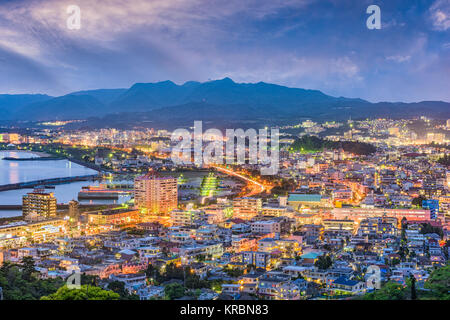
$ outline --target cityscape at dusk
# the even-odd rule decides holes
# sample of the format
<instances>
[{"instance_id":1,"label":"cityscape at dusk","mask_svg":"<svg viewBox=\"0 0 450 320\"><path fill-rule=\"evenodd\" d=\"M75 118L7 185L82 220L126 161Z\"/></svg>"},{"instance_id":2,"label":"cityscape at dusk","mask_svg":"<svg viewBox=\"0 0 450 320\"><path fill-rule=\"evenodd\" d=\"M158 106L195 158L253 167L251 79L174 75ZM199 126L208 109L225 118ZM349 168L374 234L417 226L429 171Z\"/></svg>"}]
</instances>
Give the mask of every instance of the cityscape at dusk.
<instances>
[{"instance_id":1,"label":"cityscape at dusk","mask_svg":"<svg viewBox=\"0 0 450 320\"><path fill-rule=\"evenodd\" d=\"M450 2L446 0L413 1L301 0L236 1L206 0L9 0L0 3L0 257L0 303L19 300L122 300L165 309L170 302L178 307L164 311L180 317L278 316L283 305L270 304L283 299L292 309L318 303L311 300L344 300L352 305L372 300L450 300Z\"/></svg>"}]
</instances>

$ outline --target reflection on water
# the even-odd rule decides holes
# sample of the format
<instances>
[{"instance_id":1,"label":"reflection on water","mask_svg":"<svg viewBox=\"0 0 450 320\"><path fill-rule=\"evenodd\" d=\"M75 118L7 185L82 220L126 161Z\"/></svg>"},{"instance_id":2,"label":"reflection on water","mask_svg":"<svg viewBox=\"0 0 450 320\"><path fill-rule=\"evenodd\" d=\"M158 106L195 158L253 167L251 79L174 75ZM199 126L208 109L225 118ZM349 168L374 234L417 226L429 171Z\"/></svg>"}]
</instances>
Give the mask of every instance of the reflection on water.
<instances>
[{"instance_id":1,"label":"reflection on water","mask_svg":"<svg viewBox=\"0 0 450 320\"><path fill-rule=\"evenodd\" d=\"M22 211L16 210L0 210L0 218L7 218L20 216L22 215Z\"/></svg>"},{"instance_id":2,"label":"reflection on water","mask_svg":"<svg viewBox=\"0 0 450 320\"><path fill-rule=\"evenodd\" d=\"M29 161L11 161L1 160L5 157L24 158L34 158L38 156L30 152L14 151L0 151L0 185L54 178L88 175L96 174L96 171L71 162L67 160ZM73 199L77 199L77 195L82 186L86 186L94 182L84 181L60 185L48 191L55 193L58 203L66 203ZM19 189L0 192L0 205L21 205L23 195L31 191L31 189ZM0 217L5 216L17 215L17 211L0 211ZM119 201L119 203L127 200Z\"/></svg>"},{"instance_id":3,"label":"reflection on water","mask_svg":"<svg viewBox=\"0 0 450 320\"><path fill-rule=\"evenodd\" d=\"M11 161L1 160L5 157L28 158L37 156L28 152L20 152L0 151L0 186L1 185L38 180L44 179L66 177L87 175L96 174L96 171L71 162L67 160L30 161Z\"/></svg>"}]
</instances>

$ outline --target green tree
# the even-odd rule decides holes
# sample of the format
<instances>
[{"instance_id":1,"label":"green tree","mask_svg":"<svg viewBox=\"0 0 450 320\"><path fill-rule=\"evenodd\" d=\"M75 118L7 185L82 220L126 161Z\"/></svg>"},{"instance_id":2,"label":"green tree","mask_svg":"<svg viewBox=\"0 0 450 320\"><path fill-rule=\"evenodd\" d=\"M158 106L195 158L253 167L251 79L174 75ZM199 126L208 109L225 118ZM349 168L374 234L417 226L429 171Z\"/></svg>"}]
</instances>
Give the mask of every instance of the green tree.
<instances>
[{"instance_id":1,"label":"green tree","mask_svg":"<svg viewBox=\"0 0 450 320\"><path fill-rule=\"evenodd\" d=\"M145 271L147 279L151 279L153 283L156 283L161 281L162 279L161 272L160 274L160 269L152 264L149 264L147 267L146 271Z\"/></svg>"},{"instance_id":2,"label":"green tree","mask_svg":"<svg viewBox=\"0 0 450 320\"><path fill-rule=\"evenodd\" d=\"M36 272L35 268L35 264L34 259L30 256L25 256L27 257L23 257L21 262L22 264L22 276L24 280L30 281L32 280L32 276L34 272Z\"/></svg>"},{"instance_id":3,"label":"green tree","mask_svg":"<svg viewBox=\"0 0 450 320\"><path fill-rule=\"evenodd\" d=\"M183 297L185 293L185 287L178 283L172 283L165 286L164 291L166 299L171 300L177 299Z\"/></svg>"},{"instance_id":4,"label":"green tree","mask_svg":"<svg viewBox=\"0 0 450 320\"><path fill-rule=\"evenodd\" d=\"M243 275L244 271L238 268L227 267L229 268L225 268L224 271L228 276L233 277L239 277L239 276Z\"/></svg>"},{"instance_id":5,"label":"green tree","mask_svg":"<svg viewBox=\"0 0 450 320\"><path fill-rule=\"evenodd\" d=\"M126 288L125 287L125 283L120 281L113 281L108 284L108 289L113 291L120 295L120 299L123 300L136 300L140 298L138 296L134 294L130 294Z\"/></svg>"},{"instance_id":6,"label":"green tree","mask_svg":"<svg viewBox=\"0 0 450 320\"><path fill-rule=\"evenodd\" d=\"M66 285L60 288L54 293L50 295L41 297L41 300L119 300L121 296L117 293L109 290L105 290L99 287L92 286L86 285L82 285L80 289L69 289Z\"/></svg>"},{"instance_id":7,"label":"green tree","mask_svg":"<svg viewBox=\"0 0 450 320\"><path fill-rule=\"evenodd\" d=\"M95 275L90 275L83 273L80 280L81 281L81 285L86 285L97 286L99 282L100 279L99 276Z\"/></svg>"},{"instance_id":8,"label":"green tree","mask_svg":"<svg viewBox=\"0 0 450 320\"><path fill-rule=\"evenodd\" d=\"M206 255L202 254L196 256L196 260L199 262L204 262L206 259Z\"/></svg>"},{"instance_id":9,"label":"green tree","mask_svg":"<svg viewBox=\"0 0 450 320\"><path fill-rule=\"evenodd\" d=\"M416 280L414 276L412 275L410 275L410 280L411 284L410 282L411 294L411 300L415 300L417 299L416 286L415 287Z\"/></svg>"},{"instance_id":10,"label":"green tree","mask_svg":"<svg viewBox=\"0 0 450 320\"><path fill-rule=\"evenodd\" d=\"M444 234L442 228L433 226L429 223L422 223L421 226L420 233L423 234L435 233L439 235L442 240Z\"/></svg>"},{"instance_id":11,"label":"green tree","mask_svg":"<svg viewBox=\"0 0 450 320\"><path fill-rule=\"evenodd\" d=\"M322 270L325 270L331 267L333 263L333 262L330 256L328 255L324 255L326 256L319 256L319 257L314 264L316 267Z\"/></svg>"},{"instance_id":12,"label":"green tree","mask_svg":"<svg viewBox=\"0 0 450 320\"><path fill-rule=\"evenodd\" d=\"M431 274L428 280L425 282L424 287L430 290L432 294L431 298L445 300L450 300L450 295L449 290L450 292L450 264L443 267L435 270Z\"/></svg>"},{"instance_id":13,"label":"green tree","mask_svg":"<svg viewBox=\"0 0 450 320\"><path fill-rule=\"evenodd\" d=\"M422 207L422 201L427 200L427 198L421 195L420 195L417 197L413 198L412 203L412 205L420 207Z\"/></svg>"},{"instance_id":14,"label":"green tree","mask_svg":"<svg viewBox=\"0 0 450 320\"><path fill-rule=\"evenodd\" d=\"M404 300L405 298L406 292L405 287L397 283L393 282L387 282L386 284L379 289L372 292L368 293L363 296L363 300Z\"/></svg>"},{"instance_id":15,"label":"green tree","mask_svg":"<svg viewBox=\"0 0 450 320\"><path fill-rule=\"evenodd\" d=\"M48 279L40 279L36 277L37 273L31 268L32 264L30 259L25 259L25 265L17 265L10 262L5 262L0 268L0 286L3 290L3 295L5 300L35 300L45 295L51 294L57 291L57 289L64 285L64 281L62 278Z\"/></svg>"},{"instance_id":16,"label":"green tree","mask_svg":"<svg viewBox=\"0 0 450 320\"><path fill-rule=\"evenodd\" d=\"M444 154L444 156L439 159L438 158L438 163L439 163L446 166L450 166L450 154Z\"/></svg>"}]
</instances>

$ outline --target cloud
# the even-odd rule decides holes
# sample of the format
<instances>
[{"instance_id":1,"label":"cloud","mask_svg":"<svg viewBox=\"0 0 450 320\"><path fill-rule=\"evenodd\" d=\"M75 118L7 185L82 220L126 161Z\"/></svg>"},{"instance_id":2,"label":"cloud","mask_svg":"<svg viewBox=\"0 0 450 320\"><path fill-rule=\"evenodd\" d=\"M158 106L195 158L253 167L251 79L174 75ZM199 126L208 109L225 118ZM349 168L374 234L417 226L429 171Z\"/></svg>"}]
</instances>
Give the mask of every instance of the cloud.
<instances>
[{"instance_id":1,"label":"cloud","mask_svg":"<svg viewBox=\"0 0 450 320\"><path fill-rule=\"evenodd\" d=\"M357 2L350 0L343 1L294 0L25 0L2 0L0 4L0 67L11 74L14 81L0 81L0 92L23 92L40 90L53 95L84 89L127 87L136 82L154 82L168 79L180 83L190 80L202 81L228 76L239 82L270 82L296 87L319 89L331 94L375 99L401 98L400 93L407 99L415 99L425 91L419 90L420 85L410 82L412 78L428 82L430 87L423 99L450 99L448 83L441 80L448 75L447 41L440 32L448 29L448 1L439 0L425 7L416 3L409 6L411 0L380 0L384 27L380 30L367 30L365 23L367 16L365 10L370 1ZM81 30L68 30L66 23L68 5L77 4L81 10ZM378 97L389 79L396 79L396 88L383 97ZM431 23L440 35L425 26Z\"/></svg>"},{"instance_id":2,"label":"cloud","mask_svg":"<svg viewBox=\"0 0 450 320\"><path fill-rule=\"evenodd\" d=\"M432 5L429 10L430 15L433 26L435 30L444 31L448 30L450 27L450 0L436 0Z\"/></svg>"},{"instance_id":3,"label":"cloud","mask_svg":"<svg viewBox=\"0 0 450 320\"><path fill-rule=\"evenodd\" d=\"M403 56L401 55L396 55L394 56L390 56L386 57L386 60L391 61L398 62L396 63L401 63L410 61L411 57L410 55Z\"/></svg>"},{"instance_id":4,"label":"cloud","mask_svg":"<svg viewBox=\"0 0 450 320\"><path fill-rule=\"evenodd\" d=\"M66 36L84 38L94 38L101 41L107 41L116 35L144 27L148 30L159 30L163 29L167 32L184 32L188 27L205 30L206 25L213 26L230 18L237 15L246 16L255 19L263 19L277 12L281 9L300 8L312 0L273 0L269 1L251 0L246 1L236 0L223 1L219 0L135 0L131 1L125 0L79 0L75 2L81 8L81 24L82 28L80 32L66 29L66 20L68 16L66 9L74 1L46 0L20 0L0 7L0 16L25 30L37 25L42 26L63 32Z\"/></svg>"}]
</instances>

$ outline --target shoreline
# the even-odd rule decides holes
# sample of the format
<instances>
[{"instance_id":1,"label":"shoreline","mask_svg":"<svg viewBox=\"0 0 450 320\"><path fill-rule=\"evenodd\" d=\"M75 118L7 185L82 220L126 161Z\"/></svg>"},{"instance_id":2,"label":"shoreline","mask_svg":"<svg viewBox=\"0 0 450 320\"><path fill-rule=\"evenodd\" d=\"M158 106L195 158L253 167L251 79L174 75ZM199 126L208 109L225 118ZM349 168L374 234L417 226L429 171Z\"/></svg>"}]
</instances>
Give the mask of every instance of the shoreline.
<instances>
[{"instance_id":1,"label":"shoreline","mask_svg":"<svg viewBox=\"0 0 450 320\"><path fill-rule=\"evenodd\" d=\"M51 157L52 157L52 155L45 152L38 151L34 151L18 149L6 149L4 150L0 150L2 152L22 152L32 154L36 156L38 156L42 158Z\"/></svg>"},{"instance_id":2,"label":"shoreline","mask_svg":"<svg viewBox=\"0 0 450 320\"><path fill-rule=\"evenodd\" d=\"M23 151L28 152L37 156L39 156L43 158L50 157L51 157L51 155L47 153L43 152L34 151L20 150L14 150L17 151Z\"/></svg>"}]
</instances>

